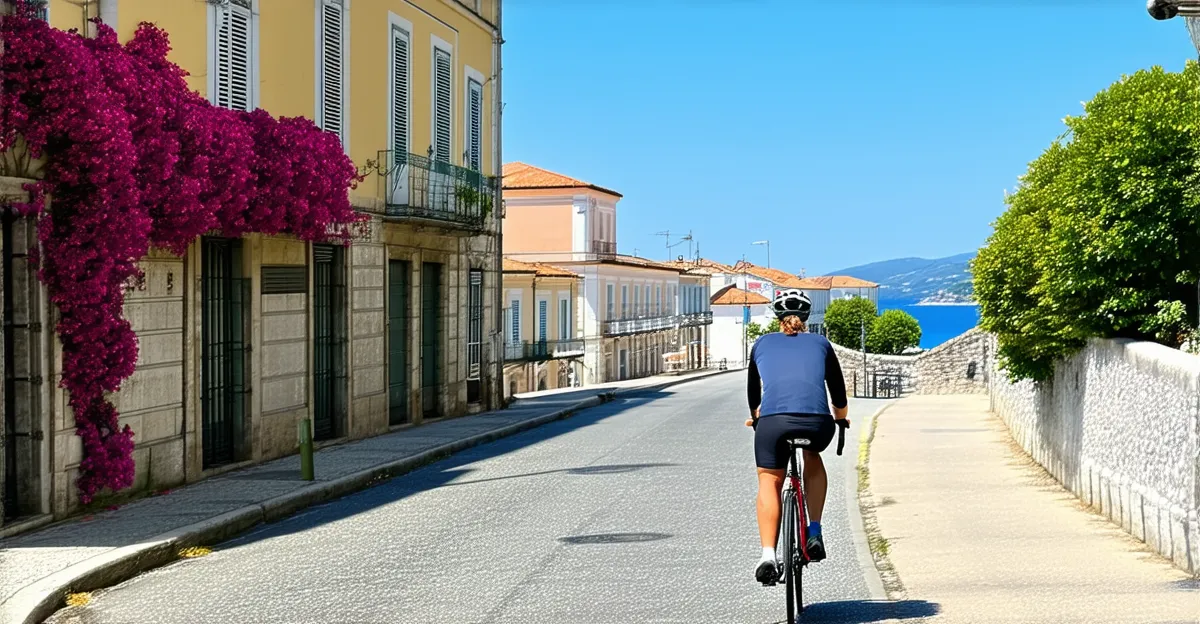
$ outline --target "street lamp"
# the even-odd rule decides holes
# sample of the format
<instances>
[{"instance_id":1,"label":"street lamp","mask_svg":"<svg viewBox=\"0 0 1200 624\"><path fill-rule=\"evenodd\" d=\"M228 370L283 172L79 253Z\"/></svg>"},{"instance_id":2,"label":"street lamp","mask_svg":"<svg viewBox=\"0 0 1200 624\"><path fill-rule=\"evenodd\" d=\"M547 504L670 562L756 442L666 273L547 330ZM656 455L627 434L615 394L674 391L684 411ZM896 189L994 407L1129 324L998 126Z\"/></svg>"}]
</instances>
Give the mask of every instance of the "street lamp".
<instances>
[{"instance_id":1,"label":"street lamp","mask_svg":"<svg viewBox=\"0 0 1200 624\"><path fill-rule=\"evenodd\" d=\"M1147 0L1147 11L1154 20L1168 20L1178 16L1184 17L1186 26L1192 42L1200 56L1200 0ZM1197 294L1198 304L1200 304L1200 280L1197 280ZM1200 305L1198 305L1198 327L1200 327Z\"/></svg>"},{"instance_id":2,"label":"street lamp","mask_svg":"<svg viewBox=\"0 0 1200 624\"><path fill-rule=\"evenodd\" d=\"M1180 16L1186 18L1185 23L1197 52L1200 53L1200 0L1147 0L1147 11L1154 20L1168 20Z\"/></svg>"},{"instance_id":3,"label":"street lamp","mask_svg":"<svg viewBox=\"0 0 1200 624\"><path fill-rule=\"evenodd\" d=\"M1200 0L1147 0L1147 10L1151 17L1157 20L1167 20L1181 15L1185 17L1200 17Z\"/></svg>"},{"instance_id":4,"label":"street lamp","mask_svg":"<svg viewBox=\"0 0 1200 624\"><path fill-rule=\"evenodd\" d=\"M760 240L752 243L752 245L765 245L767 250L767 268L770 268L770 244L769 240Z\"/></svg>"}]
</instances>

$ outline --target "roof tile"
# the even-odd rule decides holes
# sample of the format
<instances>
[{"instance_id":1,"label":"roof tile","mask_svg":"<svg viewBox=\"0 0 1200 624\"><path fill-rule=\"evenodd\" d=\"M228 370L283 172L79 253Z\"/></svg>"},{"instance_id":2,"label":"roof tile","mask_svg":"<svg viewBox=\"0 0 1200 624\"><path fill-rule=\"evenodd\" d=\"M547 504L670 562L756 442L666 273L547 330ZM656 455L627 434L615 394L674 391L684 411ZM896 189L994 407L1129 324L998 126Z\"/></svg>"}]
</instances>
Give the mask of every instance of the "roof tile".
<instances>
[{"instance_id":1,"label":"roof tile","mask_svg":"<svg viewBox=\"0 0 1200 624\"><path fill-rule=\"evenodd\" d=\"M511 162L503 165L503 189L551 189L574 188L587 188L600 191L620 198L622 195L616 191L520 162Z\"/></svg>"}]
</instances>

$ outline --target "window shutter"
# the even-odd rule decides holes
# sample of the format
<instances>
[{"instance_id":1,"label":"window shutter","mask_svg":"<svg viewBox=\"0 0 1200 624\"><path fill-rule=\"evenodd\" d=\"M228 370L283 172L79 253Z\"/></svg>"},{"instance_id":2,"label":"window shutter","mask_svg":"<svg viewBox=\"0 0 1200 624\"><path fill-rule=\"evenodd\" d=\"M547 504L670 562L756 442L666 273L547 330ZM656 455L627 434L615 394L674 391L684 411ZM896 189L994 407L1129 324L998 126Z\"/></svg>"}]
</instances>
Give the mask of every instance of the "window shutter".
<instances>
[{"instance_id":1,"label":"window shutter","mask_svg":"<svg viewBox=\"0 0 1200 624\"><path fill-rule=\"evenodd\" d=\"M469 273L469 299L468 308L469 318L467 347L468 365L468 380L478 380L481 376L483 323L483 299L482 295L483 275L482 271L477 269L471 269Z\"/></svg>"},{"instance_id":2,"label":"window shutter","mask_svg":"<svg viewBox=\"0 0 1200 624\"><path fill-rule=\"evenodd\" d=\"M570 326L570 312L568 299L560 299L559 312L559 339L567 339L571 337Z\"/></svg>"},{"instance_id":3,"label":"window shutter","mask_svg":"<svg viewBox=\"0 0 1200 624\"><path fill-rule=\"evenodd\" d=\"M452 118L451 97L452 80L451 69L451 57L449 53L440 49L435 49L435 62L434 93L435 97L434 126L434 159L444 162L451 162L451 122Z\"/></svg>"},{"instance_id":4,"label":"window shutter","mask_svg":"<svg viewBox=\"0 0 1200 624\"><path fill-rule=\"evenodd\" d=\"M409 149L410 73L410 42L408 32L394 28L392 33L391 86L391 129L394 164L407 162Z\"/></svg>"},{"instance_id":5,"label":"window shutter","mask_svg":"<svg viewBox=\"0 0 1200 624\"><path fill-rule=\"evenodd\" d=\"M511 305L512 326L511 327L511 344L520 344L520 329L521 325L520 316L520 300L512 300Z\"/></svg>"},{"instance_id":6,"label":"window shutter","mask_svg":"<svg viewBox=\"0 0 1200 624\"><path fill-rule=\"evenodd\" d=\"M217 51L216 104L222 107L245 111L251 110L250 78L251 64L251 18L250 0L232 0L229 4L217 5Z\"/></svg>"},{"instance_id":7,"label":"window shutter","mask_svg":"<svg viewBox=\"0 0 1200 624\"><path fill-rule=\"evenodd\" d=\"M469 126L468 141L468 160L466 164L471 170L481 171L482 149L482 111L483 101L482 84L471 79L468 83L469 98L468 107L468 122Z\"/></svg>"},{"instance_id":8,"label":"window shutter","mask_svg":"<svg viewBox=\"0 0 1200 624\"><path fill-rule=\"evenodd\" d=\"M321 82L321 100L320 109L322 129L343 138L344 120L344 85L345 81L344 36L345 16L342 0L323 0L322 9L321 66L318 77Z\"/></svg>"},{"instance_id":9,"label":"window shutter","mask_svg":"<svg viewBox=\"0 0 1200 624\"><path fill-rule=\"evenodd\" d=\"M539 341L544 343L547 339L548 301L542 300L538 302L539 304Z\"/></svg>"}]
</instances>

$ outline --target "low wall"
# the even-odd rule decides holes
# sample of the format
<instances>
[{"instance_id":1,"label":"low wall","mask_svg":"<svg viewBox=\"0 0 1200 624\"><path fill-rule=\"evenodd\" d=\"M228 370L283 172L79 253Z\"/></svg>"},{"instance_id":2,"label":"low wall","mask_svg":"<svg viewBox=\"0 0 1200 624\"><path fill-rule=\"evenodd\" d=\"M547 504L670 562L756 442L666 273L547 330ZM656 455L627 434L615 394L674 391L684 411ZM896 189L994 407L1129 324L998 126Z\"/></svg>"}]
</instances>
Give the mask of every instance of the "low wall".
<instances>
[{"instance_id":1,"label":"low wall","mask_svg":"<svg viewBox=\"0 0 1200 624\"><path fill-rule=\"evenodd\" d=\"M1200 525L1197 520L1200 494L1200 358L1156 344L1117 340L1094 340L1081 352L1057 365L1053 380L1038 384L1026 381L1012 384L1001 370L991 373L991 408L1007 424L1015 440L1040 464L1085 502L1182 568L1200 576Z\"/></svg>"},{"instance_id":2,"label":"low wall","mask_svg":"<svg viewBox=\"0 0 1200 624\"><path fill-rule=\"evenodd\" d=\"M988 335L975 328L935 348L915 356L866 355L865 368L868 375L876 372L898 373L903 380L902 391L907 394L982 394L987 392L994 350ZM852 387L855 377L862 380L864 368L863 352L834 344L834 349L839 359L848 388Z\"/></svg>"}]
</instances>

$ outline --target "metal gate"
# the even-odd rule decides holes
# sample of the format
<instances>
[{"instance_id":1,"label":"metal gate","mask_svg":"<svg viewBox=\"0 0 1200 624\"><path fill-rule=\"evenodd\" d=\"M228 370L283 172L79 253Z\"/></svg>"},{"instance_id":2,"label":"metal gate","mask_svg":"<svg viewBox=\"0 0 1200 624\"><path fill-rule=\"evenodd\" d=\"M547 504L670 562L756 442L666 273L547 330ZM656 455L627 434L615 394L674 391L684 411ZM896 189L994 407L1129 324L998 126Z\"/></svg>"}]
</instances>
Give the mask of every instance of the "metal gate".
<instances>
[{"instance_id":1,"label":"metal gate","mask_svg":"<svg viewBox=\"0 0 1200 624\"><path fill-rule=\"evenodd\" d=\"M853 390L853 397L858 398L889 399L902 397L904 385L904 377L898 372L873 371L865 374L860 371L855 371L852 376Z\"/></svg>"},{"instance_id":2,"label":"metal gate","mask_svg":"<svg viewBox=\"0 0 1200 624\"><path fill-rule=\"evenodd\" d=\"M244 441L248 373L247 368L247 329L249 294L249 280L241 277L241 241L236 239L204 238L202 248L202 282L201 286L202 314L201 379L203 468L207 469L237 460L240 456Z\"/></svg>"},{"instance_id":3,"label":"metal gate","mask_svg":"<svg viewBox=\"0 0 1200 624\"><path fill-rule=\"evenodd\" d=\"M43 439L40 388L42 382L40 358L43 348L41 319L43 289L30 262L28 250L36 246L36 231L33 218L15 216L10 206L2 206L2 262L0 268L3 278L3 406L4 410L0 441L3 445L3 463L0 467L3 512L0 517L14 518L35 513L40 509L40 484L44 474L38 460L40 445Z\"/></svg>"},{"instance_id":4,"label":"metal gate","mask_svg":"<svg viewBox=\"0 0 1200 624\"><path fill-rule=\"evenodd\" d=\"M409 284L410 266L408 262L391 259L389 263L388 304L389 325L388 348L389 404L389 425L400 425L409 421L409 331L408 325L410 312L409 303L410 299Z\"/></svg>"},{"instance_id":5,"label":"metal gate","mask_svg":"<svg viewBox=\"0 0 1200 624\"><path fill-rule=\"evenodd\" d=\"M345 359L346 336L344 258L344 248L340 246L320 244L313 247L314 271L314 439L323 440L337 437L344 413L347 370Z\"/></svg>"},{"instance_id":6,"label":"metal gate","mask_svg":"<svg viewBox=\"0 0 1200 624\"><path fill-rule=\"evenodd\" d=\"M422 409L424 418L435 418L440 415L440 403L439 399L440 383L441 345L442 309L441 292L442 264L423 262L421 288L422 323L421 380Z\"/></svg>"}]
</instances>

